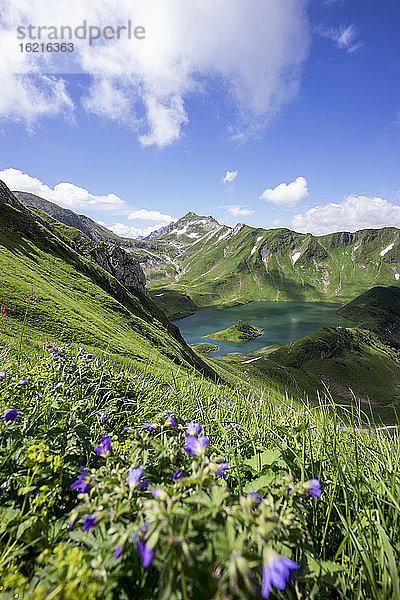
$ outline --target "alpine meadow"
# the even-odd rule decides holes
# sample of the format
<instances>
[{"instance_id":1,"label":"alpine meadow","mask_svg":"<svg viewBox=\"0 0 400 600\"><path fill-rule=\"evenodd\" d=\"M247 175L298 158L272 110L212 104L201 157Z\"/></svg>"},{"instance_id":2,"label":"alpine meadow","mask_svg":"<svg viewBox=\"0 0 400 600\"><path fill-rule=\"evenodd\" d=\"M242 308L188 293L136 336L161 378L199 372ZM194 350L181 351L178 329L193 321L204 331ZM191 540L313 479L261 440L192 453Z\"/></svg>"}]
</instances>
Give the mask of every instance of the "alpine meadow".
<instances>
[{"instance_id":1,"label":"alpine meadow","mask_svg":"<svg viewBox=\"0 0 400 600\"><path fill-rule=\"evenodd\" d=\"M103 0L9 0L0 13L0 548L0 600L400 600L400 244L398 3L373 0L220 0L210 4L187 0Z\"/></svg>"}]
</instances>

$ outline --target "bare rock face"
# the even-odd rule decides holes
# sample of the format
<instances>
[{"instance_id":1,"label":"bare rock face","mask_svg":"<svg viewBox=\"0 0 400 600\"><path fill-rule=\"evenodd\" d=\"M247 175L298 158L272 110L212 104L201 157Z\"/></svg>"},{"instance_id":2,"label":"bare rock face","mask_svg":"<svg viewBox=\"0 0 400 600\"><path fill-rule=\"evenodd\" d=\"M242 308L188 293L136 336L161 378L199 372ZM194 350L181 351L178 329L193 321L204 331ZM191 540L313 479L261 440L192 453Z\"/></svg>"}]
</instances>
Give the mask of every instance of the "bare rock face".
<instances>
[{"instance_id":1,"label":"bare rock face","mask_svg":"<svg viewBox=\"0 0 400 600\"><path fill-rule=\"evenodd\" d=\"M90 250L89 254L97 264L112 275L125 287L132 292L137 291L148 296L148 292L146 289L146 279L139 262L135 259L123 249L118 246L110 244L97 244Z\"/></svg>"}]
</instances>

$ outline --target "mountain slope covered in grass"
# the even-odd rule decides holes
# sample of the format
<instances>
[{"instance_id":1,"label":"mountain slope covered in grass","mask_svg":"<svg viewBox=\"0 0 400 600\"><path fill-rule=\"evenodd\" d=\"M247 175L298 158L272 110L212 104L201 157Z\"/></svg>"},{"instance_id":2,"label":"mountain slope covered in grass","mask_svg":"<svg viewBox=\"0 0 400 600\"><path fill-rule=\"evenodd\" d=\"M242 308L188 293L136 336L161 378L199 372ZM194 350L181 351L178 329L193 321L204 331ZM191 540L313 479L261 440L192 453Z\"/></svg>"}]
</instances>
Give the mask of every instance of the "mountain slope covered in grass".
<instances>
[{"instance_id":1,"label":"mountain slope covered in grass","mask_svg":"<svg viewBox=\"0 0 400 600\"><path fill-rule=\"evenodd\" d=\"M94 241L111 241L129 251L140 263L146 275L151 296L171 318L179 318L191 313L197 307L214 305L221 306L264 300L332 301L347 302L372 287L394 285L400 280L400 230L391 227L361 230L354 233L340 232L322 236L298 233L285 228L271 229L255 228L240 223L233 228L218 223L213 217L200 216L190 212L150 239L134 240L120 237L86 217L60 207L46 200L25 192L16 192L18 198L33 210L40 209L56 220L81 231Z\"/></svg>"},{"instance_id":2,"label":"mountain slope covered in grass","mask_svg":"<svg viewBox=\"0 0 400 600\"><path fill-rule=\"evenodd\" d=\"M393 422L395 410L400 410L400 357L398 351L386 345L372 332L350 328L328 328L319 330L303 338L243 357L233 355L216 361L228 362L240 369L241 373L250 381L285 391L300 399L307 396L314 401L328 392L339 402L343 401L356 405L360 401L366 405L371 404L378 415L391 414L389 420ZM377 407L391 407L390 411L378 410Z\"/></svg>"},{"instance_id":3,"label":"mountain slope covered in grass","mask_svg":"<svg viewBox=\"0 0 400 600\"><path fill-rule=\"evenodd\" d=\"M358 323L360 327L373 331L377 334L380 339L389 345L400 349L400 288L396 286L382 287L378 286L367 291L356 298L339 309L338 313L348 319Z\"/></svg>"},{"instance_id":4,"label":"mountain slope covered in grass","mask_svg":"<svg viewBox=\"0 0 400 600\"><path fill-rule=\"evenodd\" d=\"M173 291L185 294L198 306L216 305L221 306L252 301L266 300L333 301L337 302L348 301L373 286L380 285L395 285L400 277L400 233L398 229L389 227L375 230L361 230L354 233L341 232L323 236L296 233L287 229L275 229L269 230L238 224L234 229L220 224L211 217L202 217L190 212L161 235L130 250L143 266L150 290L159 295Z\"/></svg>"},{"instance_id":5,"label":"mountain slope covered in grass","mask_svg":"<svg viewBox=\"0 0 400 600\"><path fill-rule=\"evenodd\" d=\"M120 356L134 358L142 364L148 361L159 362L160 368L176 368L177 364L190 368L194 367L212 375L213 371L186 345L178 330L140 289L128 289L98 264L90 254L79 250L76 243L76 235L80 239L84 234L66 226L49 228L50 217L34 215L15 198L4 184L0 182L0 205L2 217L0 224L0 265L1 277L0 300L5 309L8 319L1 332L3 339L12 339L21 329L28 304L26 337L33 343L40 344L50 337L100 348ZM33 298L28 297L33 289Z\"/></svg>"},{"instance_id":6,"label":"mountain slope covered in grass","mask_svg":"<svg viewBox=\"0 0 400 600\"><path fill-rule=\"evenodd\" d=\"M400 374L399 321L400 291L398 287L391 286L387 288L377 287L370 289L336 311L358 326L352 327L323 328L304 337L285 344L272 346L246 356L232 354L222 359L213 359L217 363L227 363L240 372L254 386L270 386L282 392L286 391L299 399L306 396L314 401L328 393L337 401L355 405L359 402L371 406L375 415L387 422L398 423L398 412L400 408Z\"/></svg>"}]
</instances>

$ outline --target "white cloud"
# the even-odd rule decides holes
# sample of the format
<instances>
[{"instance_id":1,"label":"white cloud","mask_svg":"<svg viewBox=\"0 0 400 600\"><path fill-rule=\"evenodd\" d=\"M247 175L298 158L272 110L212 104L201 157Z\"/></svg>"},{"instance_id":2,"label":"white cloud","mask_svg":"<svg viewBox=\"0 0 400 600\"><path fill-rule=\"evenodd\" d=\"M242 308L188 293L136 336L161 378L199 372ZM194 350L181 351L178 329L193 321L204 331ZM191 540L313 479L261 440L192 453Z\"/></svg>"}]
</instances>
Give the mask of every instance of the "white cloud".
<instances>
[{"instance_id":1,"label":"white cloud","mask_svg":"<svg viewBox=\"0 0 400 600\"><path fill-rule=\"evenodd\" d=\"M343 26L336 28L330 28L321 32L321 35L333 41L339 49L345 50L348 53L353 53L363 45L361 43L356 41L357 34L357 30L355 26L351 24L352 25Z\"/></svg>"},{"instance_id":2,"label":"white cloud","mask_svg":"<svg viewBox=\"0 0 400 600\"><path fill-rule=\"evenodd\" d=\"M227 185L231 184L236 179L238 175L238 171L230 171L228 170L225 175L223 179L223 183Z\"/></svg>"},{"instance_id":3,"label":"white cloud","mask_svg":"<svg viewBox=\"0 0 400 600\"><path fill-rule=\"evenodd\" d=\"M310 195L309 194L307 184L307 180L303 177L298 177L296 180L288 184L282 183L272 189L271 188L265 189L259 199L279 205L289 207L293 207L301 200Z\"/></svg>"},{"instance_id":4,"label":"white cloud","mask_svg":"<svg viewBox=\"0 0 400 600\"><path fill-rule=\"evenodd\" d=\"M96 195L92 194L87 190L71 183L61 182L56 185L52 188L26 173L12 168L0 171L0 179L4 181L11 190L29 192L55 203L65 208L76 209L105 210L110 210L119 209L125 205L125 201L114 194L100 195Z\"/></svg>"},{"instance_id":5,"label":"white cloud","mask_svg":"<svg viewBox=\"0 0 400 600\"><path fill-rule=\"evenodd\" d=\"M254 214L255 211L247 208L235 205L229 205L227 208L227 212L232 215L235 216L239 217L244 216L248 216Z\"/></svg>"},{"instance_id":6,"label":"white cloud","mask_svg":"<svg viewBox=\"0 0 400 600\"><path fill-rule=\"evenodd\" d=\"M176 220L175 218L170 215L161 213L161 212L154 210L139 209L128 214L128 220L144 220L148 221L161 223L160 227L161 226L167 225ZM154 228L154 225L153 228L154 229L160 228L158 226Z\"/></svg>"},{"instance_id":7,"label":"white cloud","mask_svg":"<svg viewBox=\"0 0 400 600\"><path fill-rule=\"evenodd\" d=\"M111 230L116 234L122 237L138 238L140 236L147 236L152 232L161 228L165 226L165 223L152 224L152 225L145 227L128 226L124 224L120 223L116 223L113 225L107 228Z\"/></svg>"},{"instance_id":8,"label":"white cloud","mask_svg":"<svg viewBox=\"0 0 400 600\"><path fill-rule=\"evenodd\" d=\"M291 222L291 227L297 231L317 235L322 235L339 231L354 231L367 228L379 228L387 226L400 227L400 206L392 204L384 199L378 197L356 196L346 196L341 203L330 203L324 206L316 206L303 213L294 216Z\"/></svg>"},{"instance_id":9,"label":"white cloud","mask_svg":"<svg viewBox=\"0 0 400 600\"><path fill-rule=\"evenodd\" d=\"M0 92L0 116L9 120L23 120L31 124L42 117L70 113L73 104L66 85L58 73L85 73L92 77L82 102L85 109L102 117L123 123L138 130L138 137L142 145L162 147L177 141L189 119L185 103L189 96L207 91L209 81L219 81L224 85L226 105L231 111L232 134L246 137L246 132L254 133L270 121L284 104L295 96L309 48L309 27L305 12L306 0L266 0L249 5L247 0L220 0L211 4L200 0L185 2L178 0L120 0L116 3L99 0L9 0L2 11L3 30L0 36L0 72L2 84ZM119 40L95 43L91 47L87 42L74 40L76 48L73 53L44 53L39 56L20 51L16 37L16 27L29 24L81 26L84 20L90 25L126 25L128 19L146 28L146 38L140 41L123 37ZM43 32L41 41L48 42Z\"/></svg>"}]
</instances>

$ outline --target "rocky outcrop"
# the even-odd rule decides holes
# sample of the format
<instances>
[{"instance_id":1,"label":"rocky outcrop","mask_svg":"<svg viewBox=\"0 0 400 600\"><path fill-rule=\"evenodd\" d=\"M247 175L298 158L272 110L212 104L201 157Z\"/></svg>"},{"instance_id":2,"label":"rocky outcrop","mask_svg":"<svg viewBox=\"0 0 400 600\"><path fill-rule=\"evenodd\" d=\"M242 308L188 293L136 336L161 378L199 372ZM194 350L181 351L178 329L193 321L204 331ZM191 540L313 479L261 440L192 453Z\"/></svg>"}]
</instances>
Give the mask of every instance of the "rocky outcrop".
<instances>
[{"instance_id":1,"label":"rocky outcrop","mask_svg":"<svg viewBox=\"0 0 400 600\"><path fill-rule=\"evenodd\" d=\"M33 215L16 196L9 189L4 182L0 181L0 229L7 231L14 231L32 238L39 239L49 247L54 239L45 232L49 232L80 255L90 256L97 264L114 277L120 283L131 292L138 292L147 296L146 279L139 262L118 245L104 242L98 243L88 236L82 236L82 240L74 240L63 235L61 231L50 222L42 220L37 214ZM49 204L56 209L60 207L36 197L35 208L42 210L43 206L41 202ZM64 211L72 214L70 218L78 217L71 211ZM50 214L49 210L45 210L46 214Z\"/></svg>"},{"instance_id":2,"label":"rocky outcrop","mask_svg":"<svg viewBox=\"0 0 400 600\"><path fill-rule=\"evenodd\" d=\"M146 283L145 276L138 261L135 259L123 249L118 246L111 244L96 244L89 252L89 254L97 264L112 275L125 287L130 291L137 291L147 296Z\"/></svg>"}]
</instances>

